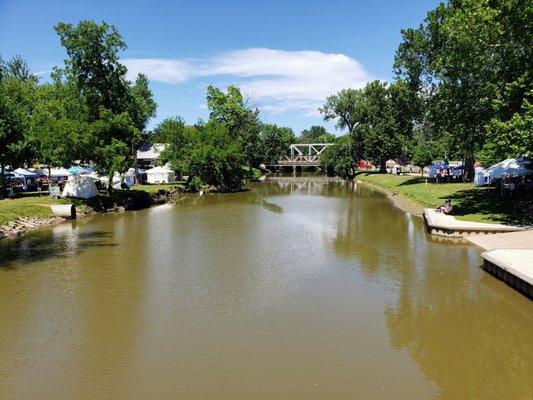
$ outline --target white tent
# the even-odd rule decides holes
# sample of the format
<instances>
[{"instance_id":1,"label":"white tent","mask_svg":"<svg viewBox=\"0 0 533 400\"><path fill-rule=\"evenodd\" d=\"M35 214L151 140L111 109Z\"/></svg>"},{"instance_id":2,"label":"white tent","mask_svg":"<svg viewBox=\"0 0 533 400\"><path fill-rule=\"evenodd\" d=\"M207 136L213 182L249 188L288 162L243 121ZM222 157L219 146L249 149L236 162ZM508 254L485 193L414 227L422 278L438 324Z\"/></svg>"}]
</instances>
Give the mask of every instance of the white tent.
<instances>
[{"instance_id":1,"label":"white tent","mask_svg":"<svg viewBox=\"0 0 533 400\"><path fill-rule=\"evenodd\" d=\"M25 178L37 178L37 174L36 173L23 168L18 168L12 172L17 176L17 175Z\"/></svg>"},{"instance_id":2,"label":"white tent","mask_svg":"<svg viewBox=\"0 0 533 400\"><path fill-rule=\"evenodd\" d=\"M116 171L113 177L113 188L117 189L121 189L122 187L122 182L124 182L130 189L135 183L135 174L133 173L129 170L129 171L122 175L117 172Z\"/></svg>"},{"instance_id":3,"label":"white tent","mask_svg":"<svg viewBox=\"0 0 533 400\"><path fill-rule=\"evenodd\" d=\"M56 178L68 177L68 176L72 175L68 170L62 167L60 168L51 168L51 177Z\"/></svg>"},{"instance_id":4,"label":"white tent","mask_svg":"<svg viewBox=\"0 0 533 400\"><path fill-rule=\"evenodd\" d=\"M175 183L175 172L170 169L166 166L161 166L159 167L155 167L146 171L147 177L147 182L152 184L159 183Z\"/></svg>"},{"instance_id":5,"label":"white tent","mask_svg":"<svg viewBox=\"0 0 533 400\"><path fill-rule=\"evenodd\" d=\"M482 173L485 178L485 183L490 183L491 181L500 179L506 174L512 177L519 176L523 176L533 174L533 162L531 159L523 157L525 158L511 158L507 159L488 168L482 171Z\"/></svg>"},{"instance_id":6,"label":"white tent","mask_svg":"<svg viewBox=\"0 0 533 400\"><path fill-rule=\"evenodd\" d=\"M98 191L93 178L89 176L85 175L74 175L69 177L65 185L62 195L62 197L90 198L98 195Z\"/></svg>"},{"instance_id":7,"label":"white tent","mask_svg":"<svg viewBox=\"0 0 533 400\"><path fill-rule=\"evenodd\" d=\"M37 176L42 177L42 176L46 176L49 174L43 170L39 168L30 168L29 171L34 172Z\"/></svg>"}]
</instances>

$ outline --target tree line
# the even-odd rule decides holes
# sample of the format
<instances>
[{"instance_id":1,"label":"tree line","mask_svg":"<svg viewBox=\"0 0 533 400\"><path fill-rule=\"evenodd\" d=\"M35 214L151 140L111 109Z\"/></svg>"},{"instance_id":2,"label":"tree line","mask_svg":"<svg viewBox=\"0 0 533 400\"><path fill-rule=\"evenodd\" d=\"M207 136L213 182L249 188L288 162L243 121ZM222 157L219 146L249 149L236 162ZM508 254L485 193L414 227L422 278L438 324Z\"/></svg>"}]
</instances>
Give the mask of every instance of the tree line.
<instances>
[{"instance_id":1,"label":"tree line","mask_svg":"<svg viewBox=\"0 0 533 400\"><path fill-rule=\"evenodd\" d=\"M156 105L146 76L140 73L133 83L126 78L127 69L120 61L120 53L126 49L126 44L115 27L104 23L98 24L93 21L81 21L77 25L58 23L54 28L67 55L63 66L54 68L49 82L41 83L19 55L9 60L0 59L0 184L4 195L6 186L6 167L29 166L37 163L46 165L50 168L70 165L75 162L90 163L109 176L108 192L112 191L112 178L115 172L124 172L135 163L136 149L144 142L161 142L169 144L161 157L160 163L169 163L180 176L188 176L188 185L193 188L207 184L230 190L238 189L253 167L280 159L285 155L290 144L296 142L330 142L336 138L320 126L314 126L297 137L290 128L262 123L259 118L259 111L249 106L237 87L230 86L226 92L214 87L207 88L207 104L210 111L209 121L188 125L179 117L165 119L152 131L147 131L148 122L156 115Z\"/></svg>"},{"instance_id":2,"label":"tree line","mask_svg":"<svg viewBox=\"0 0 533 400\"><path fill-rule=\"evenodd\" d=\"M450 0L429 11L426 18L418 27L402 30L402 41L395 54L394 64L395 80L391 84L375 80L361 89L346 89L328 98L320 110L326 120L335 119L339 128L348 130L348 134L324 154L323 163L333 173L349 176L358 160L365 159L373 161L384 172L386 159L410 158L415 165L425 166L435 159L456 159L464 161L467 181L473 179L475 160L487 166L507 158L531 153L533 149L533 96L532 73L533 2L529 0Z\"/></svg>"}]
</instances>

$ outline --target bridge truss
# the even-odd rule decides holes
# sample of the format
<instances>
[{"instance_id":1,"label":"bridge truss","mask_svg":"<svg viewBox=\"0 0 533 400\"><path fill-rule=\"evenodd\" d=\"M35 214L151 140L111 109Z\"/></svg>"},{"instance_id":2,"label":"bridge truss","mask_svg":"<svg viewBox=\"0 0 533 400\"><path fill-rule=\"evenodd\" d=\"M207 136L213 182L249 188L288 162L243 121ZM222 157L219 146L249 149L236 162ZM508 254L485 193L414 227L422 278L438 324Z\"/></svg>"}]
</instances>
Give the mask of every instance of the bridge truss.
<instances>
[{"instance_id":1,"label":"bridge truss","mask_svg":"<svg viewBox=\"0 0 533 400\"><path fill-rule=\"evenodd\" d=\"M332 145L332 143L311 143L309 144L291 144L289 148L290 153L276 163L273 163L273 166L302 166L300 167L309 166L319 166L320 156L326 148Z\"/></svg>"}]
</instances>

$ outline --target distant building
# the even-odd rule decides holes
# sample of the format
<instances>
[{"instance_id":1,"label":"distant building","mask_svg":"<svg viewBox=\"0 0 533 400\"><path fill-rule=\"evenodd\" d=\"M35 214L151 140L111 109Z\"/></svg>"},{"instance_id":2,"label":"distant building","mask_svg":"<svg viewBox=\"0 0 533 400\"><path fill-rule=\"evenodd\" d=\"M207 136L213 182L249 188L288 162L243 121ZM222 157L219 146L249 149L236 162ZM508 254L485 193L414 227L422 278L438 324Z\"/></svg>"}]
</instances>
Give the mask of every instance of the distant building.
<instances>
[{"instance_id":1,"label":"distant building","mask_svg":"<svg viewBox=\"0 0 533 400\"><path fill-rule=\"evenodd\" d=\"M137 164L140 168L147 169L151 168L156 166L158 157L164 149L166 145L161 143L151 144L145 144L141 145L137 152Z\"/></svg>"}]
</instances>

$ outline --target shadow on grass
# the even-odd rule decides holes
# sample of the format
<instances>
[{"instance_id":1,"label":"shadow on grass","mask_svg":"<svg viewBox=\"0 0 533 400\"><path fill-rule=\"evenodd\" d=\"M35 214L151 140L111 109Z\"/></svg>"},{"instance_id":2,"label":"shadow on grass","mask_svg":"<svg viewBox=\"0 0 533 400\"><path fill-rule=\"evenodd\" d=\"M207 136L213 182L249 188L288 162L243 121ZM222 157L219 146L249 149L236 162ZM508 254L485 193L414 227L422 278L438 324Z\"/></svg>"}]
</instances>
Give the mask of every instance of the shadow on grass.
<instances>
[{"instance_id":1,"label":"shadow on grass","mask_svg":"<svg viewBox=\"0 0 533 400\"><path fill-rule=\"evenodd\" d=\"M533 193L517 193L512 196L500 195L492 190L475 188L475 189L462 190L448 196L454 206L453 215L458 216L470 214L474 214L491 215L491 219L504 224L521 225L526 226L533 225L533 213L529 212L533 203Z\"/></svg>"},{"instance_id":2,"label":"shadow on grass","mask_svg":"<svg viewBox=\"0 0 533 400\"><path fill-rule=\"evenodd\" d=\"M21 265L27 266L32 263L46 260L54 258L64 258L70 255L76 255L89 248L96 247L113 247L118 245L108 241L111 236L111 232L94 231L88 232L78 232L72 230L53 236L48 232L32 232L30 235L13 239L5 239L0 242L0 270L9 270L18 268Z\"/></svg>"}]
</instances>

